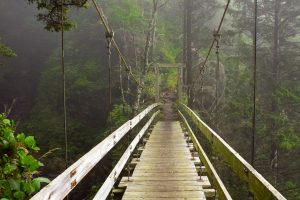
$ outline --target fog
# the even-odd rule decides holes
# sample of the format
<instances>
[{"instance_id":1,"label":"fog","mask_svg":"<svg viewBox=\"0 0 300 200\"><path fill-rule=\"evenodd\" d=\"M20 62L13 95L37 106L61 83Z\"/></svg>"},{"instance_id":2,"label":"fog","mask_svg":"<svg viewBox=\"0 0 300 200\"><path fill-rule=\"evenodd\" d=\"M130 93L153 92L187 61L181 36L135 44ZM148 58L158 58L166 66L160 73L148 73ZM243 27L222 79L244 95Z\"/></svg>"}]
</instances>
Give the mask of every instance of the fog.
<instances>
[{"instance_id":1,"label":"fog","mask_svg":"<svg viewBox=\"0 0 300 200\"><path fill-rule=\"evenodd\" d=\"M63 82L61 48L62 34L60 0L49 1L29 0L0 0L0 112L15 122L13 129L18 133L34 136L40 151L33 154L45 164L40 169L41 175L52 179L64 171L66 164L68 167L124 123L159 98L161 103L172 102L175 108L179 102L186 104L191 108L215 131L288 199L300 199L300 130L299 126L300 108L300 0L258 0L257 11L257 25L255 30L255 1L241 0L231 1L227 10L225 9L227 1L219 0L104 0L98 1L101 9L98 14L92 1L80 0L65 0L64 15L64 67L66 91L63 90ZM124 151L127 144L122 140L95 168L70 196L71 199L90 199L101 185ZM222 160L214 160L213 164L234 199L244 199L249 194L245 188L241 188L238 180L224 164ZM114 33L113 41L108 51L108 35L105 22ZM214 151L203 144L209 156L214 157ZM3 51L10 48L17 56L9 56ZM109 71L109 50L111 51L111 71ZM224 12L224 21L220 22Z\"/></svg>"}]
</instances>

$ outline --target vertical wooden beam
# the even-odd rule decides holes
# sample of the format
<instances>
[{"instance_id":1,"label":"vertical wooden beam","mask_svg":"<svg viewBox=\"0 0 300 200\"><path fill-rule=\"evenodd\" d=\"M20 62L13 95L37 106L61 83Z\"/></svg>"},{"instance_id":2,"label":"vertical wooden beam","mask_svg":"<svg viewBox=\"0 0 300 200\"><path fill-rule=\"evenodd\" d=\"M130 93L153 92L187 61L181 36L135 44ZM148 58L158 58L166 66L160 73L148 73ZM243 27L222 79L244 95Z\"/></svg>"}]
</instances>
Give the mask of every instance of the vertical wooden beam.
<instances>
[{"instance_id":1,"label":"vertical wooden beam","mask_svg":"<svg viewBox=\"0 0 300 200\"><path fill-rule=\"evenodd\" d=\"M193 99L194 98L193 95L192 82L193 84L192 77L192 16L193 4L193 0L186 0L187 18L186 26L187 30L186 35L186 47L187 45L186 53L187 59L186 57L186 62L187 80L187 84L188 102L188 106L191 107L192 107Z\"/></svg>"},{"instance_id":2,"label":"vertical wooden beam","mask_svg":"<svg viewBox=\"0 0 300 200\"><path fill-rule=\"evenodd\" d=\"M187 5L186 7L187 3L187 0L184 0L183 3L183 53L182 57L183 55L182 61L185 65L186 67L186 61L187 47L186 43L187 38L186 34L187 30ZM186 84L186 68L184 68L183 71L183 84Z\"/></svg>"},{"instance_id":3,"label":"vertical wooden beam","mask_svg":"<svg viewBox=\"0 0 300 200\"><path fill-rule=\"evenodd\" d=\"M155 88L156 86L156 91L155 102L159 102L160 98L160 87L159 89L160 85L160 77L159 66L157 66L156 69L156 84Z\"/></svg>"},{"instance_id":4,"label":"vertical wooden beam","mask_svg":"<svg viewBox=\"0 0 300 200\"><path fill-rule=\"evenodd\" d=\"M184 66L178 65L178 87L177 91L178 95L178 101L181 102L182 98L182 93L183 77L183 67Z\"/></svg>"}]
</instances>

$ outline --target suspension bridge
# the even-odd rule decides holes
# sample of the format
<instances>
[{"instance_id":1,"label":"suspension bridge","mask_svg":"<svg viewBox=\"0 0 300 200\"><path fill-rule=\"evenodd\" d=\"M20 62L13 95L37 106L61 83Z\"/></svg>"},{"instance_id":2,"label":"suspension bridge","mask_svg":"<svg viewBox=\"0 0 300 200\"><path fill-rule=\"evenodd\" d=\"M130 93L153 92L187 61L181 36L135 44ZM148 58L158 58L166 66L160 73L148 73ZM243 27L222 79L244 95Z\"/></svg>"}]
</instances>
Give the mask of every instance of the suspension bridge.
<instances>
[{"instance_id":1,"label":"suspension bridge","mask_svg":"<svg viewBox=\"0 0 300 200\"><path fill-rule=\"evenodd\" d=\"M271 200L276 199L281 200L285 199L275 188L213 130L203 122L195 112L185 105L181 104L174 108L174 116L167 119L161 119L158 117L162 107L163 113L166 113L165 109L172 109L170 103L164 105L155 103L124 124L77 161L34 196L31 200L54 199L52 200L64 199L88 173L113 147L133 129L142 123L142 127L136 135L102 186L97 193L94 199L105 199L115 192L124 193L122 199L128 200L145 199L207 199L212 198L224 200L228 200L232 199L228 191L211 162L209 157L205 152L191 127L192 126L196 127L209 142L216 155L225 161L230 168L241 180L245 182L249 192L258 200ZM144 119L148 119L147 123L143 123Z\"/></svg>"},{"instance_id":2,"label":"suspension bridge","mask_svg":"<svg viewBox=\"0 0 300 200\"><path fill-rule=\"evenodd\" d=\"M64 199L97 164L123 139L135 130L135 136L111 172L94 197L95 200L103 200L109 198L113 198L114 194L121 194L121 198L125 200L151 199L200 200L209 199L232 200L231 196L218 173L211 161L212 157L221 159L240 180L246 187L249 194L249 199L262 200L285 200L286 198L277 190L258 172L212 129L187 105L180 103L180 98L182 90L182 68L178 67L179 77L177 90L179 103L168 102L164 104L159 103L159 95L156 95L156 102L122 125L87 153L70 166L39 192L33 196L31 200L55 200ZM128 73L138 85L139 81L132 72L113 37L113 33L110 28L101 8L96 1L92 0L106 31L106 36L108 40L109 56L110 61L110 46L114 47ZM220 29L230 2L229 0L218 28L208 54L200 71L203 77L205 65L215 43L219 45L218 40ZM200 134L202 138L206 140L214 153L213 157L207 154L201 146L202 142L196 132ZM63 42L63 24L62 27L62 67L64 75ZM66 116L65 118L65 134L66 132ZM160 90L157 84L156 90ZM64 99L65 97L65 86L64 88Z\"/></svg>"}]
</instances>

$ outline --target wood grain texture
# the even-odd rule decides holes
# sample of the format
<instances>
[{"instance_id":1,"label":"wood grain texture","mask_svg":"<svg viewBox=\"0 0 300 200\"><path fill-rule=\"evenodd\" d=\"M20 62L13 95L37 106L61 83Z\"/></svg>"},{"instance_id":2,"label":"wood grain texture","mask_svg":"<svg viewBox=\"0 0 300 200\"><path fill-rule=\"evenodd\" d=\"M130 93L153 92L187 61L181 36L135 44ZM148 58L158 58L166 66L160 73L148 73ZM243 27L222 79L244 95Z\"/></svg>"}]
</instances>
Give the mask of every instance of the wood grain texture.
<instances>
[{"instance_id":1,"label":"wood grain texture","mask_svg":"<svg viewBox=\"0 0 300 200\"><path fill-rule=\"evenodd\" d=\"M180 111L179 110L179 115L181 118L185 127L189 134L193 142L195 149L198 153L202 161L202 162L205 166L205 170L207 170L208 174L214 188L217 190L220 200L232 200L231 196L230 195L222 181L218 175L212 164L209 159L199 142L191 128L188 123L186 119Z\"/></svg>"},{"instance_id":2,"label":"wood grain texture","mask_svg":"<svg viewBox=\"0 0 300 200\"><path fill-rule=\"evenodd\" d=\"M52 181L39 192L30 199L35 200L60 200L67 196L69 192L73 190L74 188L99 161L120 141L126 134L130 130L136 126L145 116L160 104L152 104L134 118L128 121L120 127L92 149L73 164L69 167L61 174Z\"/></svg>"},{"instance_id":3,"label":"wood grain texture","mask_svg":"<svg viewBox=\"0 0 300 200\"><path fill-rule=\"evenodd\" d=\"M286 198L275 188L259 173L237 152L223 139L213 130L196 115L190 108L183 104L181 104L180 107L190 118L201 132L211 143L212 147L227 163L231 168L240 178L242 180L247 183L248 189L254 196L255 199L260 200L286 200Z\"/></svg>"},{"instance_id":4,"label":"wood grain texture","mask_svg":"<svg viewBox=\"0 0 300 200\"><path fill-rule=\"evenodd\" d=\"M195 166L195 162L200 162L199 157L193 160L181 127L179 121L161 121L155 125L143 151L139 159L134 159L133 162L137 164L128 182L128 177L123 177L118 187L127 187L123 196L124 200L131 199L166 199L205 199L205 188L211 187L207 177L199 177ZM212 190L207 190L207 194L212 194Z\"/></svg>"},{"instance_id":5,"label":"wood grain texture","mask_svg":"<svg viewBox=\"0 0 300 200\"><path fill-rule=\"evenodd\" d=\"M120 159L106 180L97 193L93 199L96 200L105 200L109 194L115 183L117 179L121 173L123 169L131 155L133 151L136 147L139 142L151 124L152 122L159 112L158 110L157 112L153 114L153 115L140 131L137 135L133 140Z\"/></svg>"}]
</instances>

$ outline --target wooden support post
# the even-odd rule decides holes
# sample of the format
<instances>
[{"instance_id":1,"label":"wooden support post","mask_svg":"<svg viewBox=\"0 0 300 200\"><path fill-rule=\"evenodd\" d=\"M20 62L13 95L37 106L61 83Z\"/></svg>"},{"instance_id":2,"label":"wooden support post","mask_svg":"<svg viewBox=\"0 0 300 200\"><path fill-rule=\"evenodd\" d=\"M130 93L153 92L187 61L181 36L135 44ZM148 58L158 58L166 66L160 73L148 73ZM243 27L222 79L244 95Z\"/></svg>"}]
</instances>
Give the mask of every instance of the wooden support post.
<instances>
[{"instance_id":1,"label":"wooden support post","mask_svg":"<svg viewBox=\"0 0 300 200\"><path fill-rule=\"evenodd\" d=\"M180 103L182 99L182 87L183 83L182 85L183 81L183 67L179 65L178 66L178 89L177 94L178 92L178 99Z\"/></svg>"},{"instance_id":2,"label":"wooden support post","mask_svg":"<svg viewBox=\"0 0 300 200\"><path fill-rule=\"evenodd\" d=\"M160 85L160 82L159 84L160 80L160 75L159 68L157 65L156 70L156 84L155 88L156 86L156 91L155 102L159 102L160 98L160 87L159 89Z\"/></svg>"}]
</instances>

